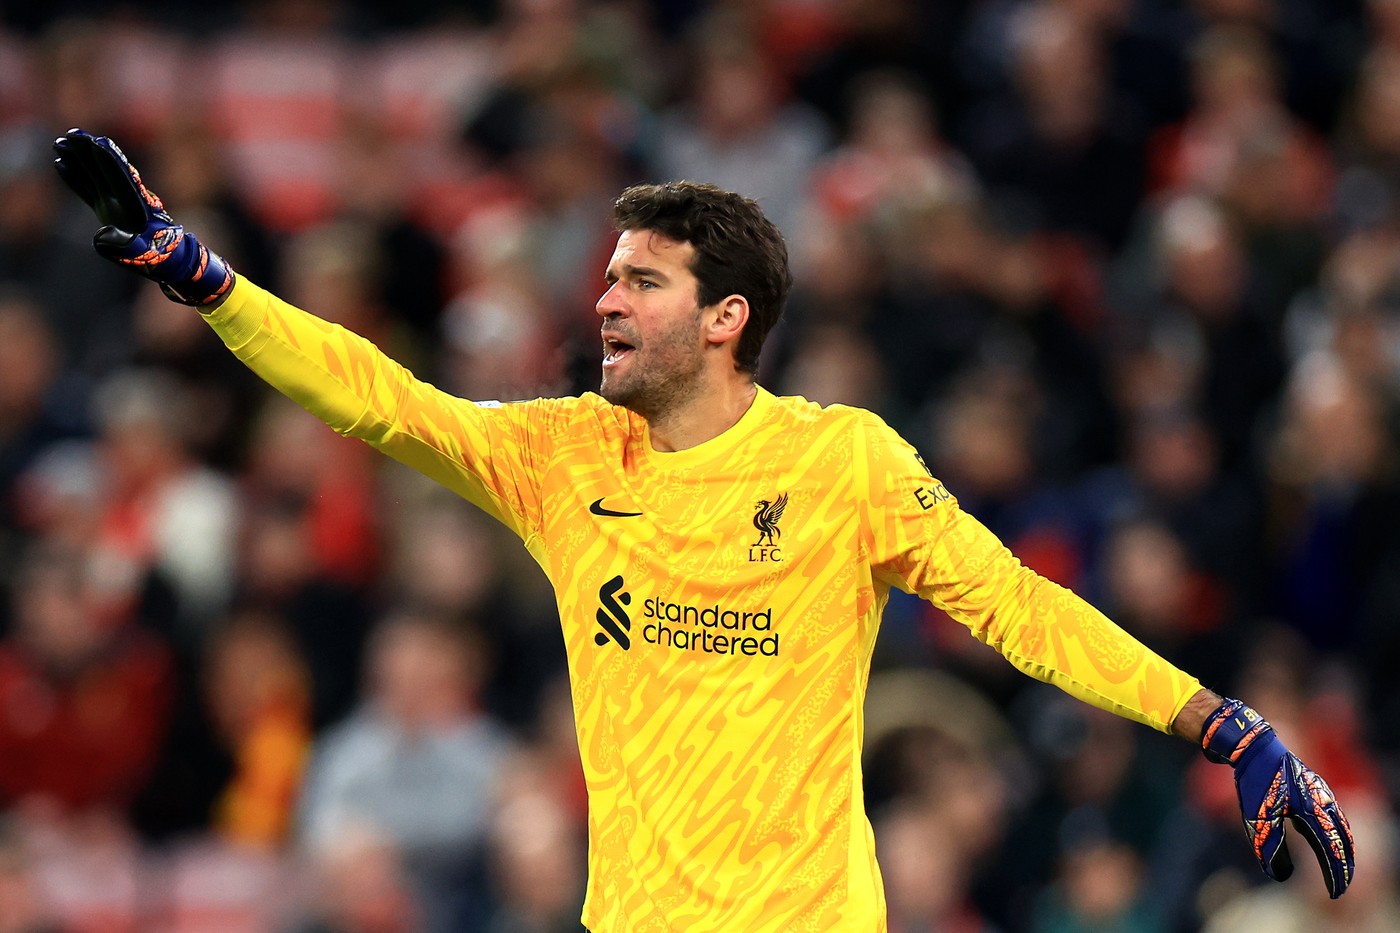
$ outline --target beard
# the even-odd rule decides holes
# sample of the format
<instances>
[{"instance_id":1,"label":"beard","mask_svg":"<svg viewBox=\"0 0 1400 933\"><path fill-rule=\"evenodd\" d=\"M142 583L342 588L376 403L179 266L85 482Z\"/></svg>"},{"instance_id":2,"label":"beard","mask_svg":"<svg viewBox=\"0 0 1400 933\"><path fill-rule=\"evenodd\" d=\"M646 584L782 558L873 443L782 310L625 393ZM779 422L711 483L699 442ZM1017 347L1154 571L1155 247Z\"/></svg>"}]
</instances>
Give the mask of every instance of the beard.
<instances>
[{"instance_id":1,"label":"beard","mask_svg":"<svg viewBox=\"0 0 1400 933\"><path fill-rule=\"evenodd\" d=\"M699 330L700 308L693 319L681 323L671 330L651 337L644 347L635 349L623 373L609 374L605 369L598 393L608 402L628 409L650 421L657 420L693 398L703 367L703 352L700 348Z\"/></svg>"}]
</instances>

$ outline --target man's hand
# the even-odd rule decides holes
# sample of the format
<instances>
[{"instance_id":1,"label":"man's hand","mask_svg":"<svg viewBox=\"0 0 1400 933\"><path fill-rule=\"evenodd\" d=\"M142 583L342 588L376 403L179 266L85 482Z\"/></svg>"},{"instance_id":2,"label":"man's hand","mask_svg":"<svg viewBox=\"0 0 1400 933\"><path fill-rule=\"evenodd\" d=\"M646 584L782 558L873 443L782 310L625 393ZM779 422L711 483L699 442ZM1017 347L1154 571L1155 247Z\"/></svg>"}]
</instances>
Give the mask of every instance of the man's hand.
<instances>
[{"instance_id":1,"label":"man's hand","mask_svg":"<svg viewBox=\"0 0 1400 933\"><path fill-rule=\"evenodd\" d=\"M170 217L160 198L150 191L117 145L105 136L94 136L76 127L54 140L54 165L63 181L90 206L101 225L94 237L94 246L100 255L156 281L168 297L185 304L199 306L216 303L231 289L235 276L230 266L216 254L209 251Z\"/></svg>"},{"instance_id":2,"label":"man's hand","mask_svg":"<svg viewBox=\"0 0 1400 933\"><path fill-rule=\"evenodd\" d=\"M1206 720L1201 735L1202 752L1213 762L1230 764L1234 770L1246 831L1264 873L1278 882L1291 876L1294 867L1287 847L1285 817L1310 845L1318 859L1330 897L1341 897L1354 877L1354 843L1349 825L1327 783L1286 748L1267 721L1240 701L1226 698Z\"/></svg>"}]
</instances>

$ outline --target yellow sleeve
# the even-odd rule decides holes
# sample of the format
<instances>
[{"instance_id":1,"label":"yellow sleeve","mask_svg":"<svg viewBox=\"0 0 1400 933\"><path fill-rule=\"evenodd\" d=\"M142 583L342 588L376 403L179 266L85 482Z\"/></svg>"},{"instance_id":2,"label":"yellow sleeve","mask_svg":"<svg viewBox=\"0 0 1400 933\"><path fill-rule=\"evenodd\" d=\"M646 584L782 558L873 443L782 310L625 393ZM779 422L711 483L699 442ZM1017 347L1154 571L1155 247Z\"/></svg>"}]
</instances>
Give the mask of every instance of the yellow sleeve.
<instances>
[{"instance_id":1,"label":"yellow sleeve","mask_svg":"<svg viewBox=\"0 0 1400 933\"><path fill-rule=\"evenodd\" d=\"M550 449L552 400L510 404L469 402L452 396L419 379L359 335L288 304L244 278L239 278L225 302L203 316L223 341L254 373L344 435L357 437L458 493L507 525L529 543L540 526L540 464Z\"/></svg>"},{"instance_id":2,"label":"yellow sleeve","mask_svg":"<svg viewBox=\"0 0 1400 933\"><path fill-rule=\"evenodd\" d=\"M1182 707L1200 688L1199 681L1166 661L1073 592L1027 569L985 526L963 510L942 483L932 477L916 451L873 415L866 425L863 465L869 487L868 545L878 580L928 599L1031 677L1048 682L1095 706L1166 732Z\"/></svg>"}]
</instances>

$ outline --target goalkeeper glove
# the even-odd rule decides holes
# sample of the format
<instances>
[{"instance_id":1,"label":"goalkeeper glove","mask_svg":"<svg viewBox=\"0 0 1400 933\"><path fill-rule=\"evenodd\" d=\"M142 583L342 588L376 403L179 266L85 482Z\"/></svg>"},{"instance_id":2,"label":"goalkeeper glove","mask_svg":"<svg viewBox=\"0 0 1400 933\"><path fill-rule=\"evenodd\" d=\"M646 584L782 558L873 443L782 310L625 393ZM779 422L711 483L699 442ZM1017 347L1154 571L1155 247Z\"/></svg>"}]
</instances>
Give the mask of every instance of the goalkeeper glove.
<instances>
[{"instance_id":1,"label":"goalkeeper glove","mask_svg":"<svg viewBox=\"0 0 1400 933\"><path fill-rule=\"evenodd\" d=\"M1350 827L1326 781L1300 761L1280 740L1268 722L1241 701L1227 698L1205 721L1201 739L1204 755L1212 762L1232 765L1246 831L1264 874L1277 881L1284 881L1293 873L1284 820L1288 819L1312 848L1320 864L1329 895L1335 899L1343 894L1354 877L1354 845Z\"/></svg>"},{"instance_id":2,"label":"goalkeeper glove","mask_svg":"<svg viewBox=\"0 0 1400 933\"><path fill-rule=\"evenodd\" d=\"M105 136L94 136L76 127L54 140L54 165L63 181L93 210L102 226L94 236L94 248L104 258L134 270L158 283L168 298L192 306L210 305L224 296L234 284L234 271L223 259L200 244L195 236L173 221L159 197L149 190L119 147Z\"/></svg>"}]
</instances>

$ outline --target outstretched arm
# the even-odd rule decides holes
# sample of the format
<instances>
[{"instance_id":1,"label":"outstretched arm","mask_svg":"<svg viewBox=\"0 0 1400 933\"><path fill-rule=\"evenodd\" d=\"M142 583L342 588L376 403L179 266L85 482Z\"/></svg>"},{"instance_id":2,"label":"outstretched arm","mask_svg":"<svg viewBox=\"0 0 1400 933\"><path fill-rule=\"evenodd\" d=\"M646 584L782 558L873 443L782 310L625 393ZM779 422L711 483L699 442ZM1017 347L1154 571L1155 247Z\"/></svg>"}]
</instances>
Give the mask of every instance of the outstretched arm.
<instances>
[{"instance_id":1,"label":"outstretched arm","mask_svg":"<svg viewBox=\"0 0 1400 933\"><path fill-rule=\"evenodd\" d=\"M1338 898L1349 886L1356 870L1350 828L1327 784L1284 745L1267 721L1240 701L1221 697L1161 657L1077 595L1026 568L988 529L960 508L951 494L932 478L914 450L883 425L870 427L871 553L888 580L927 597L1025 673L1048 682L1093 705L1199 743L1207 759L1232 766L1247 835L1265 875L1282 882L1294 869L1284 833L1291 822L1317 855L1329 894Z\"/></svg>"},{"instance_id":2,"label":"outstretched arm","mask_svg":"<svg viewBox=\"0 0 1400 933\"><path fill-rule=\"evenodd\" d=\"M230 266L176 222L114 142L75 128L54 141L55 167L66 184L93 209L101 226L94 237L94 247L102 257L156 281L169 298L195 306L236 356L267 382L343 434L359 438L457 492L528 539L539 523L536 453L548 445L532 432L535 409L479 405L453 397L418 379L361 336L290 305L236 275Z\"/></svg>"}]
</instances>

